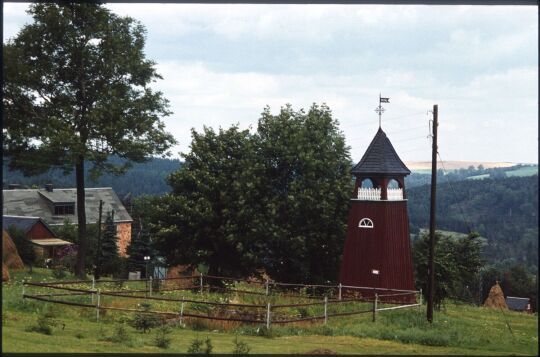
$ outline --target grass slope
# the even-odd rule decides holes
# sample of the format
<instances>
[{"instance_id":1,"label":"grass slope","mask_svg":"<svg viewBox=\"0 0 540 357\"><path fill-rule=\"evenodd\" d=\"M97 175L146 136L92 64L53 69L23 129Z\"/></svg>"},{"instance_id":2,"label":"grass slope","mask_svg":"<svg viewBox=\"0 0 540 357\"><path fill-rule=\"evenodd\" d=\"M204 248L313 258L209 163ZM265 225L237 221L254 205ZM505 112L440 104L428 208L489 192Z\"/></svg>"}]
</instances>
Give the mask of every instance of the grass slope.
<instances>
[{"instance_id":1,"label":"grass slope","mask_svg":"<svg viewBox=\"0 0 540 357\"><path fill-rule=\"evenodd\" d=\"M237 335L239 340L248 344L251 349L250 353L305 353L319 349L327 349L343 354L417 354L434 355L438 354L481 355L538 355L537 317L513 312L474 307L469 305L450 303L442 311L436 312L433 326L425 321L425 307L380 312L377 321L373 323L370 315L330 319L328 325L310 324L271 328L271 336L257 336L257 326L229 329L214 328L210 330L174 327L170 336L172 340L169 349L161 349L154 345L155 330L145 334L138 332L124 322L128 334L118 342L111 342L103 337L111 336L122 323L120 315L106 314L99 323L95 322L95 312L91 309L82 309L56 305L30 300L21 302L21 279L42 280L52 280L47 271L35 268L33 274L12 272L13 282L3 285L2 352L128 352L185 353L195 338L210 338L214 347L212 353L231 353L234 348L233 340ZM54 312L56 323L51 336L27 331L27 327L36 325L36 321L44 309ZM511 334L506 321L512 330Z\"/></svg>"}]
</instances>

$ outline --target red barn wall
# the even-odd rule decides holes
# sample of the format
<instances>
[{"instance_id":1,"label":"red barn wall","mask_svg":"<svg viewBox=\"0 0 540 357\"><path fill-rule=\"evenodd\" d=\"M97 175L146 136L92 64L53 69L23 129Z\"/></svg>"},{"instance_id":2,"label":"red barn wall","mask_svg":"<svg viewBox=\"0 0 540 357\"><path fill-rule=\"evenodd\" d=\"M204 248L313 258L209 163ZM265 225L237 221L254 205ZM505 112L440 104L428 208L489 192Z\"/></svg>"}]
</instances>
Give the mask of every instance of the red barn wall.
<instances>
[{"instance_id":1,"label":"red barn wall","mask_svg":"<svg viewBox=\"0 0 540 357\"><path fill-rule=\"evenodd\" d=\"M340 282L345 285L411 290L414 290L414 281L409 232L409 225L406 201L359 201L353 200L349 214L347 234L340 274ZM373 220L374 228L359 228L358 224L363 217ZM372 269L379 270L379 276L372 274Z\"/></svg>"},{"instance_id":2,"label":"red barn wall","mask_svg":"<svg viewBox=\"0 0 540 357\"><path fill-rule=\"evenodd\" d=\"M28 232L26 236L27 236L28 239L41 239L52 238L56 238L56 236L40 221L38 221Z\"/></svg>"}]
</instances>

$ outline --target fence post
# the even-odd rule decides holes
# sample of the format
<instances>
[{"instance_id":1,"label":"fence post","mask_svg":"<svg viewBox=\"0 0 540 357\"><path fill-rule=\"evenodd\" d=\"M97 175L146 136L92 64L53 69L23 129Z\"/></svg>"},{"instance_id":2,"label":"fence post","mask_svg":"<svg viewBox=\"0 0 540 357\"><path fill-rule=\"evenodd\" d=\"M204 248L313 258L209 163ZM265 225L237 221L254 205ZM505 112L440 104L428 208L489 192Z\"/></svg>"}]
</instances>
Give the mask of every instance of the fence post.
<instances>
[{"instance_id":1,"label":"fence post","mask_svg":"<svg viewBox=\"0 0 540 357\"><path fill-rule=\"evenodd\" d=\"M153 283L153 279L151 275L149 278L149 285L150 283L149 290L149 295L152 296Z\"/></svg>"},{"instance_id":2,"label":"fence post","mask_svg":"<svg viewBox=\"0 0 540 357\"><path fill-rule=\"evenodd\" d=\"M325 296L324 301L324 322L325 326L327 324L327 320L328 316L327 315L327 310L328 298L329 297Z\"/></svg>"},{"instance_id":3,"label":"fence post","mask_svg":"<svg viewBox=\"0 0 540 357\"><path fill-rule=\"evenodd\" d=\"M419 300L419 304L422 305L423 301L422 302L423 298L422 293L422 289L420 288Z\"/></svg>"},{"instance_id":4,"label":"fence post","mask_svg":"<svg viewBox=\"0 0 540 357\"><path fill-rule=\"evenodd\" d=\"M95 290L95 278L93 275L92 280L92 287L91 292L92 290L91 297L91 302L93 305L94 301L94 295L93 291Z\"/></svg>"},{"instance_id":5,"label":"fence post","mask_svg":"<svg viewBox=\"0 0 540 357\"><path fill-rule=\"evenodd\" d=\"M338 299L341 300L342 300L342 285L343 284L339 283L339 288Z\"/></svg>"},{"instance_id":6,"label":"fence post","mask_svg":"<svg viewBox=\"0 0 540 357\"><path fill-rule=\"evenodd\" d=\"M202 294L203 290L203 273L200 273L200 294Z\"/></svg>"},{"instance_id":7,"label":"fence post","mask_svg":"<svg viewBox=\"0 0 540 357\"><path fill-rule=\"evenodd\" d=\"M96 311L96 318L97 322L99 322L100 302L100 289L97 289L97 294Z\"/></svg>"},{"instance_id":8,"label":"fence post","mask_svg":"<svg viewBox=\"0 0 540 357\"><path fill-rule=\"evenodd\" d=\"M267 305L267 310L266 323L267 331L270 327L271 319L270 315L271 313L271 305L269 302Z\"/></svg>"},{"instance_id":9,"label":"fence post","mask_svg":"<svg viewBox=\"0 0 540 357\"><path fill-rule=\"evenodd\" d=\"M22 299L24 303L25 300L25 281L23 278L22 283Z\"/></svg>"},{"instance_id":10,"label":"fence post","mask_svg":"<svg viewBox=\"0 0 540 357\"><path fill-rule=\"evenodd\" d=\"M266 291L266 295L270 294L269 293L269 281L267 277L266 279L265 285Z\"/></svg>"},{"instance_id":11,"label":"fence post","mask_svg":"<svg viewBox=\"0 0 540 357\"><path fill-rule=\"evenodd\" d=\"M181 304L180 313L180 324L184 323L183 322L183 318L184 302L184 297L182 297L181 300L182 300Z\"/></svg>"},{"instance_id":12,"label":"fence post","mask_svg":"<svg viewBox=\"0 0 540 357\"><path fill-rule=\"evenodd\" d=\"M379 294L375 293L375 296L373 304L373 316L372 321L375 322L376 320L377 309L378 299L378 295Z\"/></svg>"}]
</instances>

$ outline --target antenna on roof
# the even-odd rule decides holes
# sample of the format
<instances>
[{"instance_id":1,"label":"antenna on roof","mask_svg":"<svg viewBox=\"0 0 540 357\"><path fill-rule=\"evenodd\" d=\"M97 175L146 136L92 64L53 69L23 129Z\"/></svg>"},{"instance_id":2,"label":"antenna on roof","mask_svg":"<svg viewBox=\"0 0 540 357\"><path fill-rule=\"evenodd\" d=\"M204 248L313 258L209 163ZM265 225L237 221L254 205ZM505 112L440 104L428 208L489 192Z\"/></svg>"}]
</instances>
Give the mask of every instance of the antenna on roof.
<instances>
[{"instance_id":1,"label":"antenna on roof","mask_svg":"<svg viewBox=\"0 0 540 357\"><path fill-rule=\"evenodd\" d=\"M374 110L378 113L379 117L379 128L381 128L381 118L382 114L385 110L381 105L381 103L389 103L389 97L384 98L383 96L382 98L380 93L379 98L379 106Z\"/></svg>"}]
</instances>

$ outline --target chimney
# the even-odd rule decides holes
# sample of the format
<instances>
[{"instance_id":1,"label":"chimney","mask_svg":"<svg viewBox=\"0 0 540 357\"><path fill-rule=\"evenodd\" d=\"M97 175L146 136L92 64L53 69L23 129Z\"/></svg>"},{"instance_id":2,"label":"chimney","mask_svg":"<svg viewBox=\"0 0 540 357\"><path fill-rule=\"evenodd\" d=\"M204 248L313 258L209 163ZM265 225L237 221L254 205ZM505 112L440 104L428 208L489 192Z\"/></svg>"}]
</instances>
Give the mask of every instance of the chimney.
<instances>
[{"instance_id":1,"label":"chimney","mask_svg":"<svg viewBox=\"0 0 540 357\"><path fill-rule=\"evenodd\" d=\"M22 186L19 184L12 184L14 183L8 185L8 190L18 189Z\"/></svg>"},{"instance_id":2,"label":"chimney","mask_svg":"<svg viewBox=\"0 0 540 357\"><path fill-rule=\"evenodd\" d=\"M48 192L53 192L53 187L52 183L47 183L49 184L45 184L45 190Z\"/></svg>"}]
</instances>

